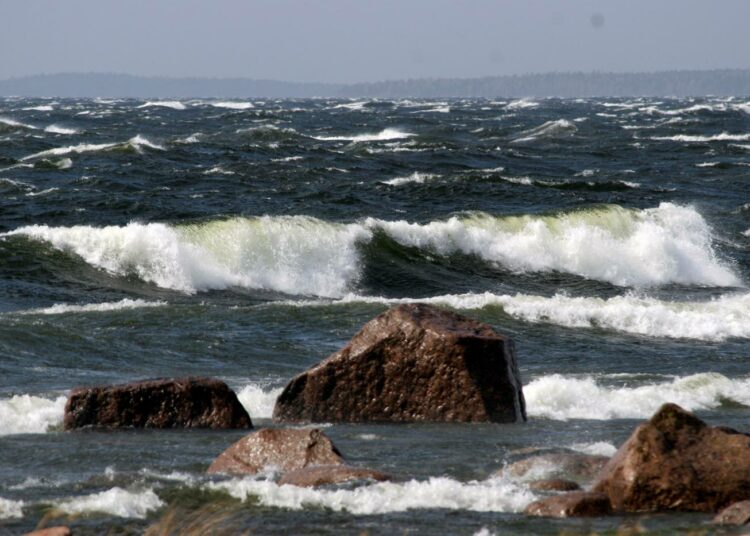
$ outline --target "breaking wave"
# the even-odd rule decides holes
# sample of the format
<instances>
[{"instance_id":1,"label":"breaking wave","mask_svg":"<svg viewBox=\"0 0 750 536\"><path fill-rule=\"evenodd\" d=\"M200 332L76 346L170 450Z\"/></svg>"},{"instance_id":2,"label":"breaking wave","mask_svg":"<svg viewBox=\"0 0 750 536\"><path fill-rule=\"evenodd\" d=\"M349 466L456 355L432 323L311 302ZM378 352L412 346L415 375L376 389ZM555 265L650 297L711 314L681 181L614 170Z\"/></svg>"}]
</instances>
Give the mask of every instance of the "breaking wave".
<instances>
[{"instance_id":1,"label":"breaking wave","mask_svg":"<svg viewBox=\"0 0 750 536\"><path fill-rule=\"evenodd\" d=\"M139 108L158 107L164 107L176 110L186 110L186 105L179 101L149 101L137 107Z\"/></svg>"},{"instance_id":2,"label":"breaking wave","mask_svg":"<svg viewBox=\"0 0 750 536\"><path fill-rule=\"evenodd\" d=\"M254 383L243 386L237 393L237 397L252 418L271 419L276 400L283 390L283 387L273 388Z\"/></svg>"},{"instance_id":3,"label":"breaking wave","mask_svg":"<svg viewBox=\"0 0 750 536\"><path fill-rule=\"evenodd\" d=\"M132 491L117 487L108 490L88 495L68 499L55 504L57 510L70 514L78 514L101 513L127 518L144 519L151 512L164 506L164 503L151 488L140 491Z\"/></svg>"},{"instance_id":4,"label":"breaking wave","mask_svg":"<svg viewBox=\"0 0 750 536\"><path fill-rule=\"evenodd\" d=\"M345 511L355 515L372 515L421 509L464 510L482 512L518 512L537 497L523 485L498 478L493 478L483 481L462 482L446 477L434 477L424 481L411 480L406 482L382 482L350 489L316 489L285 485L280 486L272 481L252 478L237 479L207 484L209 489L226 491L231 496L241 500L253 499L262 505L297 510L312 507L326 508L335 511Z\"/></svg>"},{"instance_id":5,"label":"breaking wave","mask_svg":"<svg viewBox=\"0 0 750 536\"><path fill-rule=\"evenodd\" d=\"M381 183L392 186L399 186L410 183L416 183L421 184L428 180L440 177L436 174L415 172L410 175L405 177L398 177L391 179L383 181Z\"/></svg>"},{"instance_id":6,"label":"breaking wave","mask_svg":"<svg viewBox=\"0 0 750 536\"><path fill-rule=\"evenodd\" d=\"M443 256L456 254L471 255L518 273L559 271L623 286L643 287L674 283L722 287L742 286L740 278L714 253L711 229L695 209L664 203L657 208L638 210L609 206L545 216L530 215L497 217L482 213L422 224L369 218L361 222L346 224L329 222L306 216L286 216L239 218L188 225L130 223L125 226L94 227L90 226L54 227L39 225L25 226L0 236L20 235L50 243L55 248L74 253L93 266L121 276L133 275L161 287L192 293L201 290L241 287L276 291L292 294L340 298L350 292L364 269L358 244L370 242L375 233L383 233L400 245Z\"/></svg>"},{"instance_id":7,"label":"breaking wave","mask_svg":"<svg viewBox=\"0 0 750 536\"><path fill-rule=\"evenodd\" d=\"M663 404L668 402L675 403L690 411L715 409L726 402L750 406L750 378L732 379L717 373L699 373L666 381L633 387L628 386L618 387L604 385L595 377L573 377L556 374L535 379L523 388L529 416L549 418L555 420L582 419L602 420L624 418L648 418Z\"/></svg>"},{"instance_id":8,"label":"breaking wave","mask_svg":"<svg viewBox=\"0 0 750 536\"><path fill-rule=\"evenodd\" d=\"M21 518L23 517L23 512L24 502L22 501L11 500L0 497L0 520L6 519Z\"/></svg>"},{"instance_id":9,"label":"breaking wave","mask_svg":"<svg viewBox=\"0 0 750 536\"><path fill-rule=\"evenodd\" d=\"M387 128L377 133L353 135L333 136L313 136L314 139L322 141L345 141L356 142L383 141L409 138L415 135L414 134L406 132L393 128Z\"/></svg>"},{"instance_id":10,"label":"breaking wave","mask_svg":"<svg viewBox=\"0 0 750 536\"><path fill-rule=\"evenodd\" d=\"M578 130L573 122L563 119L548 121L539 126L522 132L520 137L514 140L513 143L527 142L542 138L542 139L559 138L571 136Z\"/></svg>"},{"instance_id":11,"label":"breaking wave","mask_svg":"<svg viewBox=\"0 0 750 536\"><path fill-rule=\"evenodd\" d=\"M238 110L244 110L254 108L254 104L250 102L223 101L222 101L218 102L211 102L210 105L214 107L227 109Z\"/></svg>"},{"instance_id":12,"label":"breaking wave","mask_svg":"<svg viewBox=\"0 0 750 536\"><path fill-rule=\"evenodd\" d=\"M43 433L52 427L62 424L66 400L66 396L60 396L53 399L25 394L23 395L15 395L10 398L0 399L0 435Z\"/></svg>"},{"instance_id":13,"label":"breaking wave","mask_svg":"<svg viewBox=\"0 0 750 536\"><path fill-rule=\"evenodd\" d=\"M23 311L17 314L30 314L51 315L73 313L104 312L163 306L168 304L166 302L160 301L151 302L139 299L130 299L126 298L119 301L79 305L75 304L56 304L52 306L44 308Z\"/></svg>"},{"instance_id":14,"label":"breaking wave","mask_svg":"<svg viewBox=\"0 0 750 536\"><path fill-rule=\"evenodd\" d=\"M71 154L79 154L113 150L125 150L130 149L140 153L144 148L156 150L166 150L163 146L158 145L139 135L136 136L124 142L117 143L89 144L84 143L72 146L60 147L46 150L21 158L21 162L39 158L44 158L50 156L63 156Z\"/></svg>"},{"instance_id":15,"label":"breaking wave","mask_svg":"<svg viewBox=\"0 0 750 536\"><path fill-rule=\"evenodd\" d=\"M53 124L45 128L45 132L56 134L66 135L70 135L78 133L76 129L64 127L57 125Z\"/></svg>"},{"instance_id":16,"label":"breaking wave","mask_svg":"<svg viewBox=\"0 0 750 536\"><path fill-rule=\"evenodd\" d=\"M652 137L653 140L682 142L691 143L695 143L717 141L746 141L750 140L750 134L732 134L725 132L720 133L720 134L708 136L696 135L685 135L663 136Z\"/></svg>"}]
</instances>

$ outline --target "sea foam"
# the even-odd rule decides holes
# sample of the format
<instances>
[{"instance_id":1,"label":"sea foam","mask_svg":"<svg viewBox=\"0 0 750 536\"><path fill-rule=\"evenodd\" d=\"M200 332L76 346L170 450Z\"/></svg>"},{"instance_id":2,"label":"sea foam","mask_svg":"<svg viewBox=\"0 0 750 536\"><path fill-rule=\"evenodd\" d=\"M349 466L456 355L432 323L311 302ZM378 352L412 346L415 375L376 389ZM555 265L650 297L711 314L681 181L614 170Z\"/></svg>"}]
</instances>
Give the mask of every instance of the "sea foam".
<instances>
[{"instance_id":1,"label":"sea foam","mask_svg":"<svg viewBox=\"0 0 750 536\"><path fill-rule=\"evenodd\" d=\"M237 396L242 405L248 412L252 418L270 419L273 414L273 410L277 399L283 389L282 387L274 388L270 388L261 384L251 383L243 387L237 392Z\"/></svg>"},{"instance_id":2,"label":"sea foam","mask_svg":"<svg viewBox=\"0 0 750 536\"><path fill-rule=\"evenodd\" d=\"M103 513L125 518L133 518L144 519L149 513L162 507L164 503L152 489L130 491L119 487L115 487L102 492L68 499L55 504L57 509L69 514Z\"/></svg>"},{"instance_id":3,"label":"sea foam","mask_svg":"<svg viewBox=\"0 0 750 536\"><path fill-rule=\"evenodd\" d=\"M714 409L728 401L750 407L750 378L730 378L717 373L701 373L647 385L615 387L603 385L597 377L573 377L556 374L535 379L523 388L529 416L549 418L555 420L582 419L602 420L624 418L648 418L662 405L668 402L675 403L690 411Z\"/></svg>"},{"instance_id":4,"label":"sea foam","mask_svg":"<svg viewBox=\"0 0 750 536\"><path fill-rule=\"evenodd\" d=\"M249 102L225 101L220 101L216 102L211 102L210 105L214 107L221 108L236 110L244 110L249 109L254 107L253 103Z\"/></svg>"},{"instance_id":5,"label":"sea foam","mask_svg":"<svg viewBox=\"0 0 750 536\"><path fill-rule=\"evenodd\" d=\"M23 395L15 395L9 398L0 399L0 436L4 435L38 433L44 433L51 427L62 423L66 396L60 396L53 399L25 394Z\"/></svg>"},{"instance_id":6,"label":"sea foam","mask_svg":"<svg viewBox=\"0 0 750 536\"><path fill-rule=\"evenodd\" d=\"M0 497L0 520L4 519L23 518L23 511L24 503L23 501L19 501L7 499Z\"/></svg>"},{"instance_id":7,"label":"sea foam","mask_svg":"<svg viewBox=\"0 0 750 536\"><path fill-rule=\"evenodd\" d=\"M335 511L345 511L355 515L372 515L421 509L465 510L480 512L518 512L537 497L525 487L508 480L494 478L483 481L462 482L446 477L435 477L424 481L411 480L406 482L382 482L350 489L318 489L284 485L280 486L272 481L252 478L237 479L207 484L208 489L223 490L239 500L255 499L262 505L298 510L311 507L325 508Z\"/></svg>"}]
</instances>

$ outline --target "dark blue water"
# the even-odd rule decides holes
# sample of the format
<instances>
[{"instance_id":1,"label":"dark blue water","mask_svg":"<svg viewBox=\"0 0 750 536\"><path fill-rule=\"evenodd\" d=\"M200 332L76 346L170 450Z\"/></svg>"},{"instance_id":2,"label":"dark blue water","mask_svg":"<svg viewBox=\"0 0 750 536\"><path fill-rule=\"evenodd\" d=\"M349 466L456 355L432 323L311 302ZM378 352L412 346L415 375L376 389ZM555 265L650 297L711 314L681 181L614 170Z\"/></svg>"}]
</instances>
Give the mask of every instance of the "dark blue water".
<instances>
[{"instance_id":1,"label":"dark blue water","mask_svg":"<svg viewBox=\"0 0 750 536\"><path fill-rule=\"evenodd\" d=\"M397 101L270 100L264 101L0 100L0 531L15 533L35 526L45 515L95 534L111 529L140 533L169 508L224 503L236 525L262 533L318 532L513 533L606 530L633 522L668 531L703 526L706 516L678 516L565 522L527 519L518 512L535 497L524 482L489 476L527 447L560 447L610 455L636 424L666 401L676 402L711 421L750 430L750 292L750 104L747 98L709 99L652 99ZM342 346L365 322L395 302L426 300L489 323L516 339L530 420L522 425L328 426L326 430L351 462L397 474L397 482L336 490L299 490L264 479L210 479L202 475L210 461L242 433L193 431L60 432L65 395L73 386L188 374L219 376L236 389L257 425L268 424L275 396L288 379Z\"/></svg>"}]
</instances>

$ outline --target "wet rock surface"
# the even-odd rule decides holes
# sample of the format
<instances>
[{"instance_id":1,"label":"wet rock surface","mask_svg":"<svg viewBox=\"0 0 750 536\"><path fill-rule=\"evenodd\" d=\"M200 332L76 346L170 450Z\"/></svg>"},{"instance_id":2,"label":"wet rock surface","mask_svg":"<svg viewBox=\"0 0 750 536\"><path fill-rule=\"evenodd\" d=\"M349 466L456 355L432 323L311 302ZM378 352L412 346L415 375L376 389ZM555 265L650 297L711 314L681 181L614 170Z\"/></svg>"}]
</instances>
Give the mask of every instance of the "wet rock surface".
<instances>
[{"instance_id":1,"label":"wet rock surface","mask_svg":"<svg viewBox=\"0 0 750 536\"><path fill-rule=\"evenodd\" d=\"M575 491L546 498L529 504L524 511L527 515L564 518L569 517L593 517L611 514L611 506L608 498L605 494L580 491Z\"/></svg>"},{"instance_id":2,"label":"wet rock surface","mask_svg":"<svg viewBox=\"0 0 750 536\"><path fill-rule=\"evenodd\" d=\"M335 466L344 464L343 457L328 437L318 429L266 428L251 433L236 442L216 458L208 469L207 473L252 474L256 474L268 467L273 467L285 473L305 468L309 466Z\"/></svg>"},{"instance_id":3,"label":"wet rock surface","mask_svg":"<svg viewBox=\"0 0 750 536\"><path fill-rule=\"evenodd\" d=\"M314 487L328 485L338 484L351 481L366 480L383 481L391 480L390 476L384 473L367 469L358 468L345 465L321 465L319 466L309 466L285 473L278 482L281 485L288 484L303 487Z\"/></svg>"},{"instance_id":4,"label":"wet rock surface","mask_svg":"<svg viewBox=\"0 0 750 536\"><path fill-rule=\"evenodd\" d=\"M669 510L714 512L732 503L750 498L750 436L728 428L710 426L691 413L674 404L665 404L650 420L638 427L603 469L592 490L608 495L614 510L630 512L648 512Z\"/></svg>"},{"instance_id":5,"label":"wet rock surface","mask_svg":"<svg viewBox=\"0 0 750 536\"><path fill-rule=\"evenodd\" d=\"M76 388L71 393L65 406L64 426L66 430L89 427L121 428L125 427L144 428L252 428L251 419L233 391L224 382L209 378L156 379L120 385Z\"/></svg>"},{"instance_id":6,"label":"wet rock surface","mask_svg":"<svg viewBox=\"0 0 750 536\"><path fill-rule=\"evenodd\" d=\"M394 307L367 323L346 346L317 365L292 379L278 398L274 411L274 420L281 422L392 422L434 421L475 422L513 422L525 420L525 407L513 342L510 338L498 334L488 325L429 305L409 304Z\"/></svg>"}]
</instances>

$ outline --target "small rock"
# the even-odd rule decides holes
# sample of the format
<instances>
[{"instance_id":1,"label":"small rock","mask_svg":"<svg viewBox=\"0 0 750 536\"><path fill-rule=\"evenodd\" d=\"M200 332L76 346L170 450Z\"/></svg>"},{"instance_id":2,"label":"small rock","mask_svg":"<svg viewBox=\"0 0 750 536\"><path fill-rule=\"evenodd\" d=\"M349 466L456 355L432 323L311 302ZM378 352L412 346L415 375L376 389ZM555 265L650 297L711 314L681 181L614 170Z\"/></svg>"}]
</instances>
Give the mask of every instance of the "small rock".
<instances>
[{"instance_id":1,"label":"small rock","mask_svg":"<svg viewBox=\"0 0 750 536\"><path fill-rule=\"evenodd\" d=\"M524 511L526 515L563 518L570 517L594 517L607 515L611 513L611 506L608 498L605 494L580 491L575 491L545 498L528 505Z\"/></svg>"},{"instance_id":2,"label":"small rock","mask_svg":"<svg viewBox=\"0 0 750 536\"><path fill-rule=\"evenodd\" d=\"M327 436L320 429L265 428L249 434L233 444L214 460L206 472L210 473L255 474L270 466L277 468L284 473L316 465L343 465L344 461L340 453Z\"/></svg>"},{"instance_id":3,"label":"small rock","mask_svg":"<svg viewBox=\"0 0 750 536\"><path fill-rule=\"evenodd\" d=\"M43 529L35 530L31 532L25 534L22 536L69 536L72 534L70 529L65 526L58 526L56 527L51 527Z\"/></svg>"},{"instance_id":4,"label":"small rock","mask_svg":"<svg viewBox=\"0 0 750 536\"><path fill-rule=\"evenodd\" d=\"M718 524L739 525L744 525L750 522L750 500L744 500L730 505L719 512L713 521Z\"/></svg>"},{"instance_id":5,"label":"small rock","mask_svg":"<svg viewBox=\"0 0 750 536\"><path fill-rule=\"evenodd\" d=\"M576 491L581 489L579 484L570 480L558 479L547 479L543 480L536 480L529 483L529 488L536 491Z\"/></svg>"},{"instance_id":6,"label":"small rock","mask_svg":"<svg viewBox=\"0 0 750 536\"><path fill-rule=\"evenodd\" d=\"M284 474L278 483L282 485L286 484L303 487L314 487L341 483L356 480L365 480L386 481L392 479L389 475L376 471L343 465L320 465L316 466L308 466L301 469L290 471Z\"/></svg>"},{"instance_id":7,"label":"small rock","mask_svg":"<svg viewBox=\"0 0 750 536\"><path fill-rule=\"evenodd\" d=\"M746 500L750 495L750 436L727 428L711 427L691 413L674 404L664 404L650 420L638 427L603 469L592 490L608 495L614 510L630 512L649 512L670 510L714 512L734 502Z\"/></svg>"},{"instance_id":8,"label":"small rock","mask_svg":"<svg viewBox=\"0 0 750 536\"><path fill-rule=\"evenodd\" d=\"M124 427L147 428L252 428L251 419L233 391L223 381L207 378L188 378L175 379L158 379L113 386L76 388L72 391L65 406L64 429L69 430L85 427L96 427L119 428Z\"/></svg>"},{"instance_id":9,"label":"small rock","mask_svg":"<svg viewBox=\"0 0 750 536\"><path fill-rule=\"evenodd\" d=\"M513 343L510 338L495 333L489 325L426 304L403 304L390 309L369 322L351 340L348 345L314 367L292 379L278 398L274 411L274 420L281 422L404 422L425 421L514 422L526 420L525 406Z\"/></svg>"},{"instance_id":10,"label":"small rock","mask_svg":"<svg viewBox=\"0 0 750 536\"><path fill-rule=\"evenodd\" d=\"M519 460L510 464L496 473L498 475L509 475L516 478L561 478L583 482L587 482L593 480L610 459L606 457L572 452L548 452Z\"/></svg>"}]
</instances>

